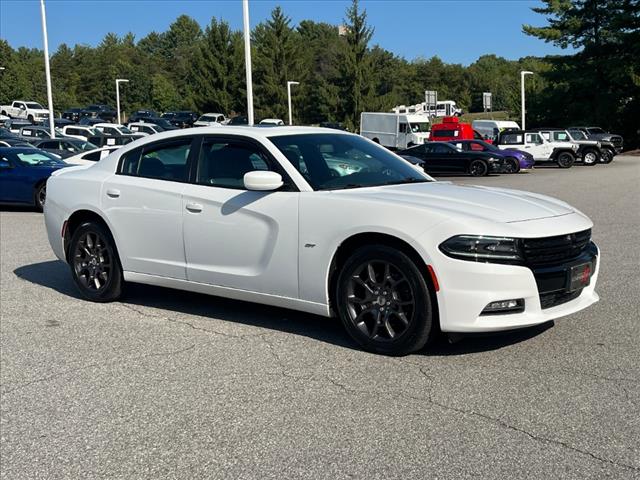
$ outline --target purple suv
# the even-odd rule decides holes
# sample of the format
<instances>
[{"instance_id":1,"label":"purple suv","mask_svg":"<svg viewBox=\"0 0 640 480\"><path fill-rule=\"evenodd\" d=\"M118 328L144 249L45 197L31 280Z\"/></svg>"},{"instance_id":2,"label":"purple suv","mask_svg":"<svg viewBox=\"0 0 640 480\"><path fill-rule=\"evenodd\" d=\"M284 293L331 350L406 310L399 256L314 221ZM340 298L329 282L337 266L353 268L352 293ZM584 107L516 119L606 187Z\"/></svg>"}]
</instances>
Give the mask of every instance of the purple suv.
<instances>
[{"instance_id":1,"label":"purple suv","mask_svg":"<svg viewBox=\"0 0 640 480\"><path fill-rule=\"evenodd\" d=\"M465 151L476 151L489 153L496 157L504 160L505 168L504 173L517 173L521 170L526 170L533 169L535 161L532 155L526 152L514 149L507 149L503 150L493 145L481 140L458 140L448 142L455 145Z\"/></svg>"}]
</instances>

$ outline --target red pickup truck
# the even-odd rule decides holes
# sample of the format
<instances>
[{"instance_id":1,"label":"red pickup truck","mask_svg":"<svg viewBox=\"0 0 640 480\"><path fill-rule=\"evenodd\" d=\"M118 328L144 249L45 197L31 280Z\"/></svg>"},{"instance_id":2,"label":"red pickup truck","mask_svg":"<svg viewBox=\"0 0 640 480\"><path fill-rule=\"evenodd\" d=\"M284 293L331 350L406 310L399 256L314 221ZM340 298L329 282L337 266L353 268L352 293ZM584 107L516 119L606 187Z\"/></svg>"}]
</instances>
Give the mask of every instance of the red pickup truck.
<instances>
[{"instance_id":1,"label":"red pickup truck","mask_svg":"<svg viewBox=\"0 0 640 480\"><path fill-rule=\"evenodd\" d=\"M442 141L469 140L473 139L486 141L491 144L490 140L485 140L479 133L472 129L472 124L461 122L458 116L448 116L443 118L443 122L442 123L431 126L430 141Z\"/></svg>"}]
</instances>

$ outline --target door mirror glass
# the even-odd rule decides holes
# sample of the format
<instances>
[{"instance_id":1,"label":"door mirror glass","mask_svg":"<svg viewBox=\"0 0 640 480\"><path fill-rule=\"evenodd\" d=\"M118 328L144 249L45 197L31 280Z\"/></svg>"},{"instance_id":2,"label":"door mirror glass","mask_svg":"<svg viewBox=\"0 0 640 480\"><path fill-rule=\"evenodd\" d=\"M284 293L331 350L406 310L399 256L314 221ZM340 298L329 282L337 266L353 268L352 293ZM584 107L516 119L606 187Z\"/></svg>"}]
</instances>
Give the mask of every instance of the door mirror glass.
<instances>
[{"instance_id":1,"label":"door mirror glass","mask_svg":"<svg viewBox=\"0 0 640 480\"><path fill-rule=\"evenodd\" d=\"M252 171L244 174L244 185L247 190L262 191L273 191L282 187L283 183L281 175L275 172L269 171Z\"/></svg>"}]
</instances>

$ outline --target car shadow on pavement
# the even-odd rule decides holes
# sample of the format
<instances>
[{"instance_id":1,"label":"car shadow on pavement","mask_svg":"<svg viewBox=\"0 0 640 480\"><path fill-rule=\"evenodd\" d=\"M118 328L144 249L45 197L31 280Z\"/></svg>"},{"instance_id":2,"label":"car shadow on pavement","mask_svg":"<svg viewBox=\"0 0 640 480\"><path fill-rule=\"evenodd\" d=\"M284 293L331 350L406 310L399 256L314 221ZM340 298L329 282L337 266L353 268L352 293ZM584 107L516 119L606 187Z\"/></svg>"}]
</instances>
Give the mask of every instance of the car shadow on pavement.
<instances>
[{"instance_id":1,"label":"car shadow on pavement","mask_svg":"<svg viewBox=\"0 0 640 480\"><path fill-rule=\"evenodd\" d=\"M340 321L336 318L327 318L302 312L184 291L139 284L127 284L121 304L165 310L166 314L153 313L154 316L171 318L172 312L182 315L193 315L212 322L230 322L303 336L345 348L360 349L347 335ZM462 355L495 350L527 340L544 332L552 326L553 321L540 326L496 334L477 336L463 336L452 342L442 336L420 353L429 356L439 356ZM56 291L61 294L78 299L82 298L72 281L68 266L64 262L55 260L22 266L14 270L14 274L21 279Z\"/></svg>"}]
</instances>

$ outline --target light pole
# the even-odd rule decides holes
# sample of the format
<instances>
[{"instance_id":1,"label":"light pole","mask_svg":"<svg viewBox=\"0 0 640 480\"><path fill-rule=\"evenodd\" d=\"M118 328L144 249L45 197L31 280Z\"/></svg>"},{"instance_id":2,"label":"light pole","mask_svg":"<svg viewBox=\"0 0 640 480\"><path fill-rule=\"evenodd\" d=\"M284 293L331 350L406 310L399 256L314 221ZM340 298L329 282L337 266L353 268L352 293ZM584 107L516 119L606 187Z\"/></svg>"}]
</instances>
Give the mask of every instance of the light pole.
<instances>
[{"instance_id":1,"label":"light pole","mask_svg":"<svg viewBox=\"0 0 640 480\"><path fill-rule=\"evenodd\" d=\"M525 121L525 114L526 110L525 103L525 83L524 83L526 75L533 75L533 72L529 71L520 71L521 79L521 126L522 130L526 130Z\"/></svg>"},{"instance_id":2,"label":"light pole","mask_svg":"<svg viewBox=\"0 0 640 480\"><path fill-rule=\"evenodd\" d=\"M127 79L117 79L115 80L116 86L116 94L117 114L118 124L122 123L121 122L120 98L119 89L119 84L122 83L127 83L130 81Z\"/></svg>"},{"instance_id":3,"label":"light pole","mask_svg":"<svg viewBox=\"0 0 640 480\"><path fill-rule=\"evenodd\" d=\"M54 115L53 108L52 91L49 59L48 40L46 20L46 16L44 0L40 0L43 37L44 49L46 82L47 86L47 97L49 113L49 123L51 138L55 138L55 134Z\"/></svg>"},{"instance_id":4,"label":"light pole","mask_svg":"<svg viewBox=\"0 0 640 480\"><path fill-rule=\"evenodd\" d=\"M287 87L288 103L289 123L290 127L292 124L292 109L291 90L291 86L294 85L299 85L299 82L293 81L287 81Z\"/></svg>"},{"instance_id":5,"label":"light pole","mask_svg":"<svg viewBox=\"0 0 640 480\"><path fill-rule=\"evenodd\" d=\"M250 41L249 9L248 0L243 0L243 16L244 38L245 61L246 77L247 101L247 109L248 125L254 125L253 97L252 86L251 46Z\"/></svg>"}]
</instances>

